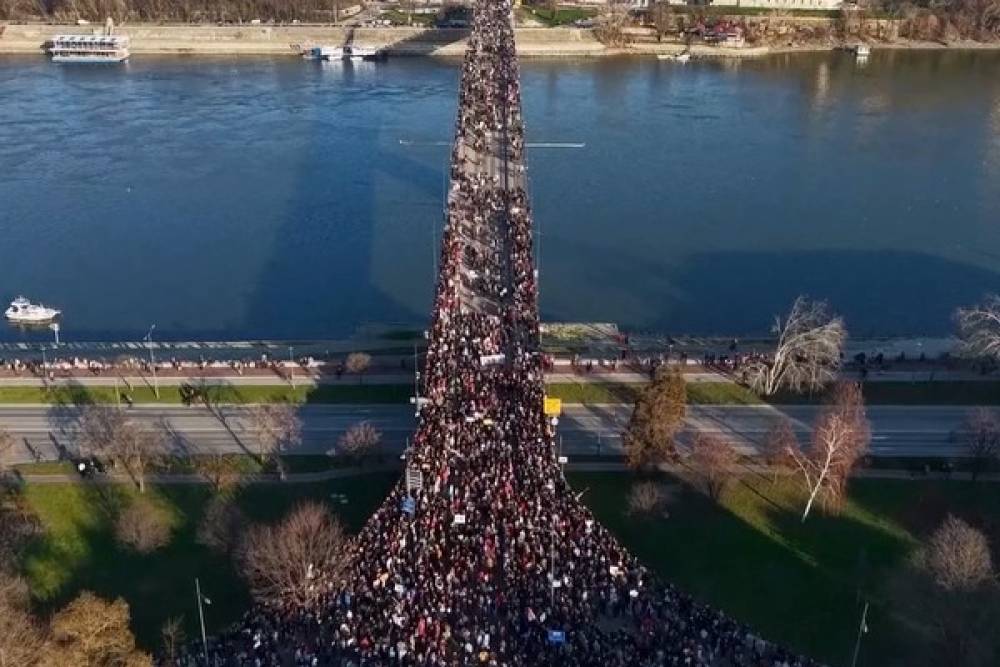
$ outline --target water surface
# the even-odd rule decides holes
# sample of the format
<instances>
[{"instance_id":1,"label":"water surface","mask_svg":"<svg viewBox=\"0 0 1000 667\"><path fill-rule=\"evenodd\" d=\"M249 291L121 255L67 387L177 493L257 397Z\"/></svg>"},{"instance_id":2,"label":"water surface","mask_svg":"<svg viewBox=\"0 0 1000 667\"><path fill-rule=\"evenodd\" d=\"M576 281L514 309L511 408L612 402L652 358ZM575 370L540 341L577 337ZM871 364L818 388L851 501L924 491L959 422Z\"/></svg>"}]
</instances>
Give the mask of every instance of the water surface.
<instances>
[{"instance_id":1,"label":"water surface","mask_svg":"<svg viewBox=\"0 0 1000 667\"><path fill-rule=\"evenodd\" d=\"M844 54L795 55L740 62L692 62L685 66L653 60L524 61L522 71L529 142L586 142L585 149L532 149L529 154L531 189L539 232L543 316L549 319L615 321L629 327L673 332L750 334L766 330L771 317L800 292L831 300L854 334L946 333L952 309L1000 286L1000 53L877 53L864 69ZM365 322L423 324L431 301L435 243L441 232L445 164L456 104L457 60L399 59L376 65L320 65L287 58L137 58L124 67L66 67L32 57L0 57L0 299L21 293L64 308L63 336L72 339L139 338L153 321L161 338L313 338L345 336ZM48 338L2 326L0 338Z\"/></svg>"}]
</instances>

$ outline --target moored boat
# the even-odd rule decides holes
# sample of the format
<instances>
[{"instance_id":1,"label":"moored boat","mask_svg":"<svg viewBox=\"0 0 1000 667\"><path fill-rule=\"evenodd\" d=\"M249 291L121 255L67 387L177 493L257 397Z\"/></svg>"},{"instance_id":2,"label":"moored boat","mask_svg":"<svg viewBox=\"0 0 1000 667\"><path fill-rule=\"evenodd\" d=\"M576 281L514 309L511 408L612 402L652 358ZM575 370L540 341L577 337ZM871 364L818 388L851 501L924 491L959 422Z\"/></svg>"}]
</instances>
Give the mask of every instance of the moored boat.
<instances>
[{"instance_id":1,"label":"moored boat","mask_svg":"<svg viewBox=\"0 0 1000 667\"><path fill-rule=\"evenodd\" d=\"M344 46L316 46L302 50L303 57L307 59L332 61L341 60L379 60L387 58L387 52L383 49L350 45Z\"/></svg>"},{"instance_id":2,"label":"moored boat","mask_svg":"<svg viewBox=\"0 0 1000 667\"><path fill-rule=\"evenodd\" d=\"M129 37L122 35L57 35L52 39L48 49L49 54L54 62L73 63L121 63L129 58Z\"/></svg>"},{"instance_id":3,"label":"moored boat","mask_svg":"<svg viewBox=\"0 0 1000 667\"><path fill-rule=\"evenodd\" d=\"M674 54L658 54L657 57L660 60L668 60L677 62L684 63L688 62L691 58L691 54L686 51L680 53Z\"/></svg>"},{"instance_id":4,"label":"moored boat","mask_svg":"<svg viewBox=\"0 0 1000 667\"><path fill-rule=\"evenodd\" d=\"M13 300L8 308L5 312L5 317L12 322L25 323L45 323L53 320L60 315L61 311L47 307L41 304L33 304L22 295Z\"/></svg>"}]
</instances>

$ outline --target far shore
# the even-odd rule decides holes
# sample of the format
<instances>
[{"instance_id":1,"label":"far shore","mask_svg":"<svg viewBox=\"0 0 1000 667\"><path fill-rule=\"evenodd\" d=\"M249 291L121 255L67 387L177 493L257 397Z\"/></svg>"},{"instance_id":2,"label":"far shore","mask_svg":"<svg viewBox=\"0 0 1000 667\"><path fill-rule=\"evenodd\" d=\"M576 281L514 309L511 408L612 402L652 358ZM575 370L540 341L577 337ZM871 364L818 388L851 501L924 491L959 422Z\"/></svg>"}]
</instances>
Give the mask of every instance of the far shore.
<instances>
[{"instance_id":1,"label":"far shore","mask_svg":"<svg viewBox=\"0 0 1000 667\"><path fill-rule=\"evenodd\" d=\"M240 26L125 24L117 31L130 37L132 55L161 55L231 56L236 55L298 56L302 46L344 43L350 30L357 45L384 49L392 56L419 56L456 57L464 54L466 31L457 29L389 28L356 28L304 25L291 26L245 25ZM599 41L590 29L570 28L518 28L517 45L519 56L535 58L572 58L671 55L682 52L687 47L679 42L637 42L625 48L608 47ZM0 24L0 54L43 54L45 43L57 34L94 31L98 26L40 24ZM825 52L843 48L844 44L832 42L759 45L751 45L740 48L696 44L689 48L695 58L748 58L790 53ZM1000 50L1000 42L982 42L966 41L947 43L909 41L869 42L872 50Z\"/></svg>"}]
</instances>

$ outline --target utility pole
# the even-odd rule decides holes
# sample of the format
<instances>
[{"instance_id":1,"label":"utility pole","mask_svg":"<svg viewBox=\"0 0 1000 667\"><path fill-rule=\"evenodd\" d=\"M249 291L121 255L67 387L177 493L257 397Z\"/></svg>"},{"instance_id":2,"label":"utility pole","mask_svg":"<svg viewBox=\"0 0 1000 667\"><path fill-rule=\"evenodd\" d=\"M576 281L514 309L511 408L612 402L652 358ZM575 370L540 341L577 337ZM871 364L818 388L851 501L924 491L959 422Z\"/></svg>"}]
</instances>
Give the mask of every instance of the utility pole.
<instances>
[{"instance_id":1,"label":"utility pole","mask_svg":"<svg viewBox=\"0 0 1000 667\"><path fill-rule=\"evenodd\" d=\"M863 611L860 622L852 661L852 667L856 667L862 637L868 630L866 620L867 614L869 607L869 603L867 600L864 605Z\"/></svg>"},{"instance_id":2,"label":"utility pole","mask_svg":"<svg viewBox=\"0 0 1000 667\"><path fill-rule=\"evenodd\" d=\"M551 529L551 541L550 564L552 572L552 580L550 583L550 608L549 613L550 615L554 614L555 582L556 573L555 568L555 551L556 531L554 525Z\"/></svg>"},{"instance_id":3,"label":"utility pole","mask_svg":"<svg viewBox=\"0 0 1000 667\"><path fill-rule=\"evenodd\" d=\"M413 348L414 376L414 394L418 408L419 406L419 376L420 376L418 364L418 358L417 345L414 341Z\"/></svg>"},{"instance_id":4,"label":"utility pole","mask_svg":"<svg viewBox=\"0 0 1000 667\"><path fill-rule=\"evenodd\" d=\"M207 638L206 634L203 607L203 597L201 592L199 579L196 577L195 581L199 615L201 632L203 645L203 653L207 665L208 663Z\"/></svg>"},{"instance_id":5,"label":"utility pole","mask_svg":"<svg viewBox=\"0 0 1000 667\"><path fill-rule=\"evenodd\" d=\"M159 401L160 395L153 349L152 344L152 334L156 326L154 322L151 326L145 337L146 340L150 358L150 365L154 383L154 392L155 396Z\"/></svg>"}]
</instances>

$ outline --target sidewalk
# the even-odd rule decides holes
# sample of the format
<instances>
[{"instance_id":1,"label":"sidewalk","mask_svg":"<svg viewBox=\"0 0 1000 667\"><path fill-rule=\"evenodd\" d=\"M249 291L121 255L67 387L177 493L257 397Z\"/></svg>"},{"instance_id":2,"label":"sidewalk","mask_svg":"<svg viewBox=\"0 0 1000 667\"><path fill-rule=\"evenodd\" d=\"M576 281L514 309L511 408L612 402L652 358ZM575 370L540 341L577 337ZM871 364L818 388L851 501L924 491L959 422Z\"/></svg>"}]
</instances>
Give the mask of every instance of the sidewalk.
<instances>
[{"instance_id":1,"label":"sidewalk","mask_svg":"<svg viewBox=\"0 0 1000 667\"><path fill-rule=\"evenodd\" d=\"M243 484L309 484L380 473L402 472L403 468L401 462L371 466L343 468L316 472L287 474L283 480L277 474L256 474L243 476ZM902 469L861 469L852 474L856 478L916 481L971 481L971 473L918 472ZM84 480L79 475L71 474L35 474L17 475L24 482L32 484L134 484L133 479L126 474L115 473ZM617 457L603 461L581 462L575 463L571 461L564 466L570 472L632 473L631 469ZM147 476L146 483L153 485L207 485L210 481L198 474L155 474ZM765 475L773 474L772 468L765 465L741 465L738 472ZM666 473L687 474L690 470L680 465L660 465L659 470ZM1000 482L1000 473L983 473L978 476L978 481L991 483ZM779 474L794 474L783 469Z\"/></svg>"},{"instance_id":2,"label":"sidewalk","mask_svg":"<svg viewBox=\"0 0 1000 667\"><path fill-rule=\"evenodd\" d=\"M339 385L344 386L367 385L413 385L414 379L412 371L387 371L367 373L360 377L352 374L337 374L324 369L306 369L297 365L283 368L279 372L263 369L247 369L238 375L231 367L199 369L158 369L155 381L161 386L178 386L182 384L205 384L215 386L288 386L293 382L298 386ZM154 386L153 376L133 369L121 374L109 370L98 375L81 369L70 371L54 371L51 380L27 371L15 375L7 371L0 372L0 387L91 386ZM592 371L574 371L568 360L557 360L554 370L547 372L545 378L548 384L578 384L595 383L618 384L644 383L649 381L649 373L620 368L613 370L595 366ZM1000 376L957 370L921 369L908 370L868 371L865 382L998 382ZM733 377L721 371L692 364L681 369L687 382L735 382ZM858 371L847 368L842 374L847 379L858 379Z\"/></svg>"}]
</instances>

